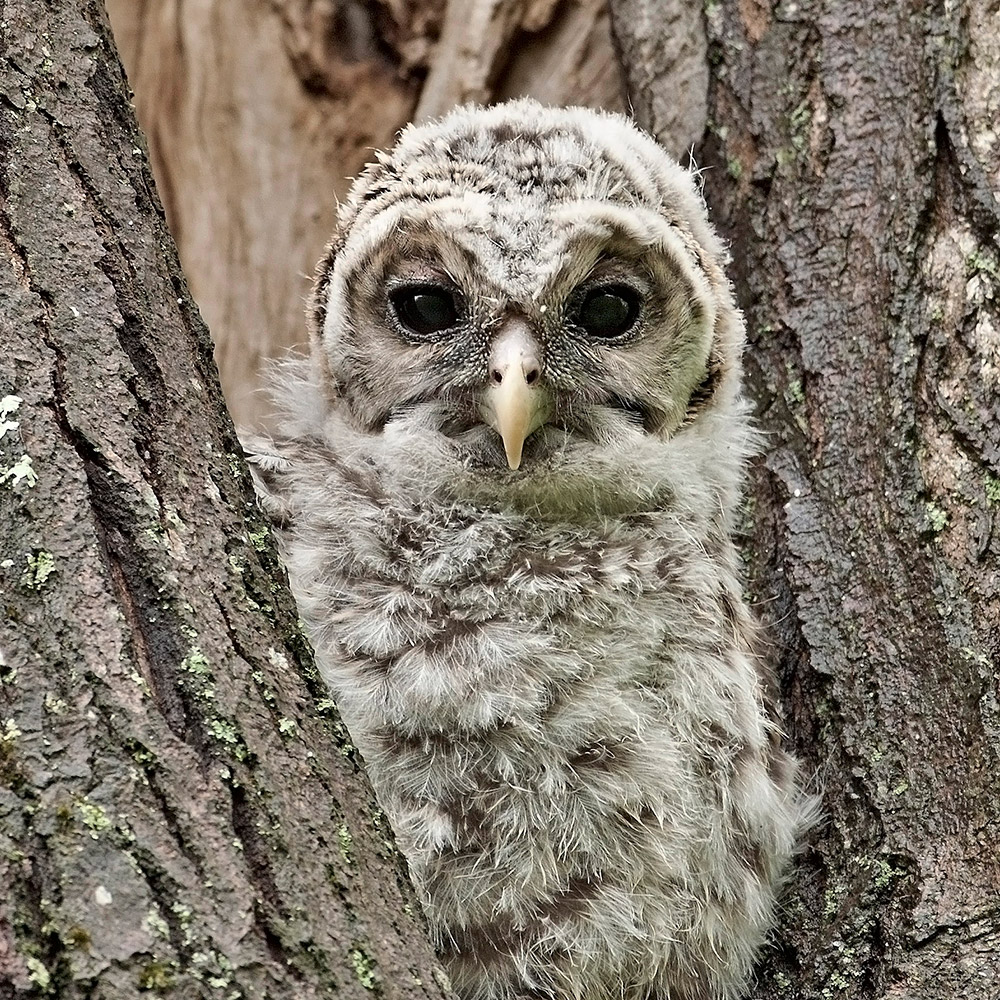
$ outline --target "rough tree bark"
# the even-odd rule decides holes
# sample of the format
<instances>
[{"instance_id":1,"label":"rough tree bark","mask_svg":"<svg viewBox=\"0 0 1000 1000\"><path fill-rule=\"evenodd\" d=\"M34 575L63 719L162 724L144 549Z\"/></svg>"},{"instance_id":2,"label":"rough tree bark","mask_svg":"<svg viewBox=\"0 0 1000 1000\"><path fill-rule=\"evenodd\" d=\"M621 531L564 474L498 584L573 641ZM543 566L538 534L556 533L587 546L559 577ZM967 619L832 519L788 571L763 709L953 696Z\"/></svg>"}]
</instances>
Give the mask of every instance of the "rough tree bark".
<instances>
[{"instance_id":1,"label":"rough tree bark","mask_svg":"<svg viewBox=\"0 0 1000 1000\"><path fill-rule=\"evenodd\" d=\"M993 1000L1000 995L1000 796L996 776L1000 768L1000 589L998 583L1000 488L1000 171L1000 26L996 2L871 4L853 0L805 0L799 3L714 0L705 6L711 72L708 137L698 152L716 221L731 241L736 281L750 330L749 372L768 446L754 477L749 551L753 592L771 626L791 735L817 776L828 818L797 872L778 950L762 972L757 998L827 1000L838 997ZM656 0L612 0L614 28L624 52L635 47L636 26L663 16ZM633 102L654 132L659 124L648 111L669 98L671 84L626 61Z\"/></svg>"},{"instance_id":2,"label":"rough tree bark","mask_svg":"<svg viewBox=\"0 0 1000 1000\"><path fill-rule=\"evenodd\" d=\"M1000 211L1000 27L992 0L891 3L613 0L615 32L635 114L676 154L698 139L706 106L710 133L697 151L716 220L732 242L735 276L750 328L749 378L770 443L755 471L747 547L752 589L771 628L791 737L817 776L828 817L796 872L778 945L761 970L757 999L994 1000L1000 993L1000 861L997 857L1000 619L996 517L1000 507ZM189 383L211 386L211 372L170 258L132 138L106 165L101 136L121 134L120 103L91 124L65 110L71 97L103 102L117 88L99 32L70 43L45 25L41 4L6 0L4 46L33 28L0 92L0 240L13 263L0 277L6 351L0 365L24 402L0 404L0 519L3 550L0 639L0 882L17 890L0 897L0 995L125 996L169 982L216 997L274 976L273 996L309 996L326 962L342 989L406 987L380 934L411 934L391 921L408 905L379 879L401 875L371 824L350 758L332 752L315 685L280 667L299 651L285 596L269 592L273 556L246 501L245 484L224 471L236 442ZM344 180L411 115L439 113L450 100L531 93L549 100L622 106L599 0L461 0L400 4L320 0L185 1L109 0L186 261L221 341L233 404L252 414L247 390L256 359L298 339L300 298ZM426 950L411 965L432 992ZM330 925L306 926L302 914L315 905ZM217 522L229 541L194 529ZM250 600L266 610L250 625ZM121 875L116 893L102 871Z\"/></svg>"},{"instance_id":3,"label":"rough tree bark","mask_svg":"<svg viewBox=\"0 0 1000 1000\"><path fill-rule=\"evenodd\" d=\"M10 0L0 3L0 811L0 997L133 999L141 994L223 998L446 997L406 876L348 739L312 670L269 533L257 512L235 435L222 403L208 337L186 289L153 189L143 144L128 106L124 82L99 0Z\"/></svg>"}]
</instances>

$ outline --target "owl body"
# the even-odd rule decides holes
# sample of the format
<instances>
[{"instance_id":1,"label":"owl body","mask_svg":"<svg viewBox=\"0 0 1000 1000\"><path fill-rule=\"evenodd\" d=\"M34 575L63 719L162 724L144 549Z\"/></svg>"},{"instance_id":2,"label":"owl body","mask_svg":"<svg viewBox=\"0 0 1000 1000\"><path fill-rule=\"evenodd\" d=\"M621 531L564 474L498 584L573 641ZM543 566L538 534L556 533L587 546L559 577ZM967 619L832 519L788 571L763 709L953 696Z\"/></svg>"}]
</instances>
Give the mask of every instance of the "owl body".
<instances>
[{"instance_id":1,"label":"owl body","mask_svg":"<svg viewBox=\"0 0 1000 1000\"><path fill-rule=\"evenodd\" d=\"M356 184L315 285L313 361L285 368L280 433L253 446L261 496L278 521L290 579L326 681L364 758L425 907L434 942L460 996L476 1000L528 998L708 1000L738 996L771 923L780 878L809 811L766 705L766 677L752 647L753 624L742 599L731 532L744 462L753 444L738 389L742 325L721 267L724 257L689 176L624 119L582 110L554 110L522 100L492 109L461 109L436 124L412 128Z\"/></svg>"}]
</instances>

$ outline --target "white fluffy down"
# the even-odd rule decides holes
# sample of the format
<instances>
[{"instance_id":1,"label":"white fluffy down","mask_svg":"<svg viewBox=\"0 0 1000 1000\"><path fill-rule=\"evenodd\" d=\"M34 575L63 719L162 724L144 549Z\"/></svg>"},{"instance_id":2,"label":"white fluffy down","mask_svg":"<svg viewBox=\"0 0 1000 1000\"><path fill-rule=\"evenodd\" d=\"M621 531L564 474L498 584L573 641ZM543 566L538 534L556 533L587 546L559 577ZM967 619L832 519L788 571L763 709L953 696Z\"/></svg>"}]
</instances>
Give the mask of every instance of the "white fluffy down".
<instances>
[{"instance_id":1,"label":"white fluffy down","mask_svg":"<svg viewBox=\"0 0 1000 1000\"><path fill-rule=\"evenodd\" d=\"M324 345L317 343L317 362L288 366L278 381L284 412L274 440L251 442L263 501L278 520L291 582L326 681L363 756L423 899L435 941L460 995L472 1000L548 997L570 1000L729 1000L740 993L772 921L780 880L810 811L765 706L766 671L753 652L753 623L743 601L731 533L744 462L753 445L738 387L741 326L721 271L721 252L687 176L629 124L587 111L553 112L524 102L477 115L520 122L526 115L567 115L567 132L603 130L616 156L660 161L646 174L634 166L631 180L651 206L689 212L682 236L697 245L691 256L713 291L714 348L724 375L706 405L670 434L650 434L622 421L610 445L553 427L541 429L539 459L517 472L478 465L462 442L442 431L433 401L406 408L376 430L365 429L330 385ZM449 119L405 133L395 159L414 152L408 183L417 184L438 135L486 125L465 109ZM367 211L363 178L342 220L347 242ZM326 281L327 312L351 291Z\"/></svg>"}]
</instances>

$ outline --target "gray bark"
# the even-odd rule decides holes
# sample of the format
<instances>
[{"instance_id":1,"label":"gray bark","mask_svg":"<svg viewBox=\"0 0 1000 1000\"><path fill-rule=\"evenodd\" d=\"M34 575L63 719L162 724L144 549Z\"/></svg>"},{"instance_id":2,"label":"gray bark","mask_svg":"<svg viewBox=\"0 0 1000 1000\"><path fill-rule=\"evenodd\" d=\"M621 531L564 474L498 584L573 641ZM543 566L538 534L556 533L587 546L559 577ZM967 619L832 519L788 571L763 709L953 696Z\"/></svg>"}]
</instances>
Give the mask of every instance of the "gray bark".
<instances>
[{"instance_id":1,"label":"gray bark","mask_svg":"<svg viewBox=\"0 0 1000 1000\"><path fill-rule=\"evenodd\" d=\"M0 397L19 396L0 416L0 897L0 996L135 997L137 988L186 996L324 996L333 990L438 993L405 880L344 737L309 671L275 559L248 495L235 440L220 408L205 336L178 274L103 29L88 2L86 29L66 3L0 2L0 244L9 263L0 268ZM751 591L769 625L791 739L822 790L826 815L791 878L786 913L753 995L760 999L994 1000L1000 993L1000 792L998 513L1000 509L1000 136L1000 29L988 0L943 5L713 0L703 8L644 0L612 0L615 30L636 115L678 154L698 135L707 78L708 133L696 151L716 221L732 242L737 289L748 318L750 384L769 443L755 470L746 544ZM343 54L309 18L331 5L277 2L290 60L318 100L362 101L367 51ZM200 173L183 170L184 133L158 112L150 117L176 211L195 220ZM523 7L514 81L547 67L544 44L563 32L548 0ZM441 7L408 6L409 27L390 30L408 66L431 61ZM173 71L154 72L162 37L144 17L135 59L139 103L165 91ZM382 145L418 97L413 82L382 84L386 121L353 115ZM503 48L491 44L487 58L471 61L461 92L503 96L531 88L497 79ZM298 212L321 241L329 188L312 172L293 192ZM204 280L220 247L193 239L192 220L181 226ZM695 60L678 80L676 56L697 50L703 30L710 73ZM265 234L273 216L235 212L234 233L259 216ZM248 284L235 270L222 275L225 295ZM586 41L574 51L574 73L588 68Z\"/></svg>"},{"instance_id":2,"label":"gray bark","mask_svg":"<svg viewBox=\"0 0 1000 1000\"><path fill-rule=\"evenodd\" d=\"M152 186L144 145L128 107L125 85L100 2L0 2L0 728L0 997L131 998L143 993L214 998L446 997L406 875L349 740L314 673L270 535L256 508L236 437L223 405L207 333L187 292Z\"/></svg>"},{"instance_id":3,"label":"gray bark","mask_svg":"<svg viewBox=\"0 0 1000 1000\"><path fill-rule=\"evenodd\" d=\"M755 997L827 1000L831 997L994 1000L1000 993L1000 785L998 518L1000 511L1000 156L1000 31L994 2L948 4L715 0L705 7L710 66L709 131L697 154L716 222L732 242L734 275L750 333L749 380L769 442L754 475L747 546L753 595L770 627L791 739L813 772L827 815L795 872L777 948L762 969ZM671 83L625 62L635 106L656 129L649 110L669 98ZM614 26L623 51L635 45L634 1L613 0ZM644 0L646 18L659 17L665 5Z\"/></svg>"}]
</instances>

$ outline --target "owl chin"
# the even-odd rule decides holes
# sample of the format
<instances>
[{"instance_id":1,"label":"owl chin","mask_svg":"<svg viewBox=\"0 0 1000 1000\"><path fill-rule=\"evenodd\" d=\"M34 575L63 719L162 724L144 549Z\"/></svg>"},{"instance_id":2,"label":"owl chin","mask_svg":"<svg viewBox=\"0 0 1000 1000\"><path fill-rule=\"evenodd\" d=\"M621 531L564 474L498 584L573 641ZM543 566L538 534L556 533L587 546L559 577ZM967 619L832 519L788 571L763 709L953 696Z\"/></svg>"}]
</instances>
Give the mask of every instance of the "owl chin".
<instances>
[{"instance_id":1,"label":"owl chin","mask_svg":"<svg viewBox=\"0 0 1000 1000\"><path fill-rule=\"evenodd\" d=\"M457 452L465 468L488 474L493 474L506 478L515 478L528 473L544 455L539 447L540 435L537 431L524 440L521 462L518 469L511 469L502 437L496 430L484 423L478 422L462 428L444 426L441 431L457 446Z\"/></svg>"},{"instance_id":2,"label":"owl chin","mask_svg":"<svg viewBox=\"0 0 1000 1000\"><path fill-rule=\"evenodd\" d=\"M432 435L440 435L454 446L453 456L467 469L508 481L556 468L571 451L575 460L592 451L599 466L603 464L607 450L624 457L642 443L655 447L664 443L664 436L659 430L663 418L646 406L613 395L596 401L544 393L545 403L529 413L512 435L478 394L451 393L435 400L408 403L395 409L382 426L373 428L373 433L407 437L406 451L412 449L416 440L423 439L429 448Z\"/></svg>"},{"instance_id":3,"label":"owl chin","mask_svg":"<svg viewBox=\"0 0 1000 1000\"><path fill-rule=\"evenodd\" d=\"M456 444L464 467L506 481L515 481L526 476L553 471L571 451L577 458L581 452L613 445L627 451L639 441L648 437L634 422L623 416L611 415L609 419L596 419L577 426L548 423L534 430L524 439L517 468L511 468L509 453L501 436L494 428L481 423L458 431L445 429L444 433Z\"/></svg>"}]
</instances>

